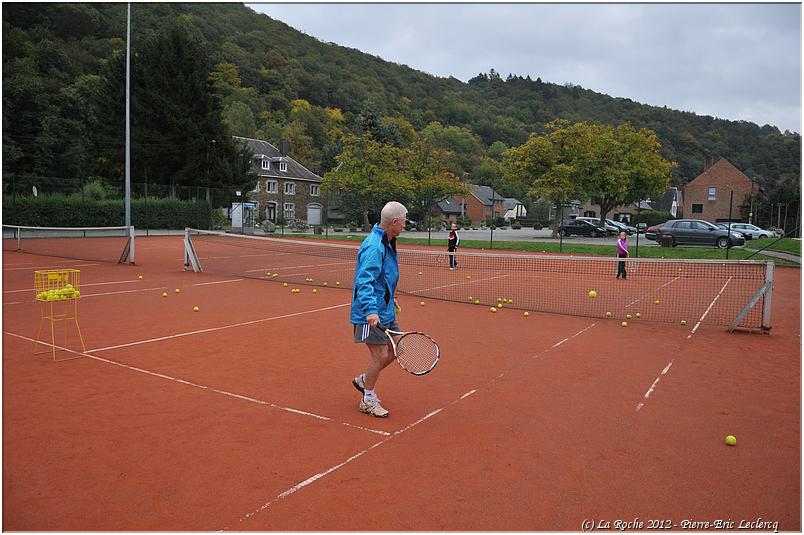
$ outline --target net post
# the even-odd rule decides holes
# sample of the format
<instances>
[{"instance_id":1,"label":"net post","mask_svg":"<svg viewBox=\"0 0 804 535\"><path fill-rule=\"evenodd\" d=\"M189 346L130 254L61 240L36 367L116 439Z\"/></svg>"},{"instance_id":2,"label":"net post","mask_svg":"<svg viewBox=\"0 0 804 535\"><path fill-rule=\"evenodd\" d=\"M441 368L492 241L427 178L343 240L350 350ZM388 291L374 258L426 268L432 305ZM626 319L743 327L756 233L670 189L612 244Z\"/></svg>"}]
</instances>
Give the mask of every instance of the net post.
<instances>
[{"instance_id":1,"label":"net post","mask_svg":"<svg viewBox=\"0 0 804 535\"><path fill-rule=\"evenodd\" d=\"M135 264L135 228L132 224L129 228L129 243L130 241L129 257L128 259L130 264Z\"/></svg>"},{"instance_id":2,"label":"net post","mask_svg":"<svg viewBox=\"0 0 804 535\"><path fill-rule=\"evenodd\" d=\"M768 333L771 328L772 295L774 279L774 262L770 260L766 262L766 269L765 280L768 285L763 306L762 321L762 328L763 332Z\"/></svg>"},{"instance_id":3,"label":"net post","mask_svg":"<svg viewBox=\"0 0 804 535\"><path fill-rule=\"evenodd\" d=\"M190 266L194 272L201 272L202 270L200 263L194 249L190 236L190 227L185 227L184 248L184 269L186 272Z\"/></svg>"}]
</instances>

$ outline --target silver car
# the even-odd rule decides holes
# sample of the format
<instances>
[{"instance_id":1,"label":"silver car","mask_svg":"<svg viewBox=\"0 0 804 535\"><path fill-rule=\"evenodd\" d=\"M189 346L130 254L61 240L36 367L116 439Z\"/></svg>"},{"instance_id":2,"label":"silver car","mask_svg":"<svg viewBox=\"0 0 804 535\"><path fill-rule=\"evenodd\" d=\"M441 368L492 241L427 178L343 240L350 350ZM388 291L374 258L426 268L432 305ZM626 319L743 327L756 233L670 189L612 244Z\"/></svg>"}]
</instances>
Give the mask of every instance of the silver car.
<instances>
[{"instance_id":1,"label":"silver car","mask_svg":"<svg viewBox=\"0 0 804 535\"><path fill-rule=\"evenodd\" d=\"M659 225L649 227L645 234L646 238L659 242L668 240L673 247L680 245L703 245L716 246L720 248L745 245L745 238L738 232L730 232L704 220L690 219L680 219L678 220L670 220Z\"/></svg>"}]
</instances>

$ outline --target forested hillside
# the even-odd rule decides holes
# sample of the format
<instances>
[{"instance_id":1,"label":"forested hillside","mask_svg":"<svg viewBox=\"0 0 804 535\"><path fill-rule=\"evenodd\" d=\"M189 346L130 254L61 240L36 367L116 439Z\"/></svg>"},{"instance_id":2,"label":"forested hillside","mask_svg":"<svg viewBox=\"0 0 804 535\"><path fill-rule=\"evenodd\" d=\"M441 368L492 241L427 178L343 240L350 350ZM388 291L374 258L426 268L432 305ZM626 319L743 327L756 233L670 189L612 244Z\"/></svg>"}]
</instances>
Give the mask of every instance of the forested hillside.
<instances>
[{"instance_id":1,"label":"forested hillside","mask_svg":"<svg viewBox=\"0 0 804 535\"><path fill-rule=\"evenodd\" d=\"M726 158L750 177L756 177L770 189L783 184L789 189L800 181L800 135L742 121L731 121L646 105L570 85L558 85L536 77L500 74L491 69L466 83L453 78L439 78L333 43L325 43L239 4L136 4L132 4L132 156L135 173L158 183L178 182L194 185L225 181L235 170L236 147L213 141L229 134L270 140L289 139L293 157L321 175L334 167L344 134L370 131L381 141L404 147L418 136L455 154L454 172L467 173L470 181L498 186L505 194L525 194L503 180L500 165L503 150L524 143L532 132L544 132L545 123L559 118L612 125L627 124L656 131L665 159L679 163L672 173L675 185L684 184L702 172L704 152ZM3 4L3 174L82 179L92 175L116 180L122 177L126 4ZM165 132L171 129L187 135L166 139Z\"/></svg>"}]
</instances>

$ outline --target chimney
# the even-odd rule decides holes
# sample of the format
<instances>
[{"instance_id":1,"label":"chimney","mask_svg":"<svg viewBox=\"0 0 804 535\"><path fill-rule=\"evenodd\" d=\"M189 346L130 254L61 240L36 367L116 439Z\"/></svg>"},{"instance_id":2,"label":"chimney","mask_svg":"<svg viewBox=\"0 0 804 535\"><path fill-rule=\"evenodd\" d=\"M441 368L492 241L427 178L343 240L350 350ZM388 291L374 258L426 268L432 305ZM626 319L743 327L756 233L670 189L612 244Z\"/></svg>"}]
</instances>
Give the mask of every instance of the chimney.
<instances>
[{"instance_id":1,"label":"chimney","mask_svg":"<svg viewBox=\"0 0 804 535\"><path fill-rule=\"evenodd\" d=\"M281 157L286 157L287 155L288 145L288 141L283 139L281 140L280 141L280 153Z\"/></svg>"},{"instance_id":2,"label":"chimney","mask_svg":"<svg viewBox=\"0 0 804 535\"><path fill-rule=\"evenodd\" d=\"M704 172L708 170L713 164L713 157L711 153L707 152L705 152L704 157Z\"/></svg>"}]
</instances>

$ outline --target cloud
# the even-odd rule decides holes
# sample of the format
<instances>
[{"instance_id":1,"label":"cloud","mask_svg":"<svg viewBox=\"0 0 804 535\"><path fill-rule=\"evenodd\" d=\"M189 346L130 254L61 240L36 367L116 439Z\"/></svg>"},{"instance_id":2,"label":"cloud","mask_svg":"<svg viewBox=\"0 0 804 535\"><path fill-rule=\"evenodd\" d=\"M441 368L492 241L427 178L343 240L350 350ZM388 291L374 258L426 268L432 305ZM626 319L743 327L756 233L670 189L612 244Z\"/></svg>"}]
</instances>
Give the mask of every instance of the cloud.
<instances>
[{"instance_id":1,"label":"cloud","mask_svg":"<svg viewBox=\"0 0 804 535\"><path fill-rule=\"evenodd\" d=\"M321 40L351 47L434 75L467 80L492 68L504 76L512 73L560 84L571 82L591 90L644 103L735 120L745 120L801 132L801 31L800 4L249 4L253 8Z\"/></svg>"}]
</instances>

